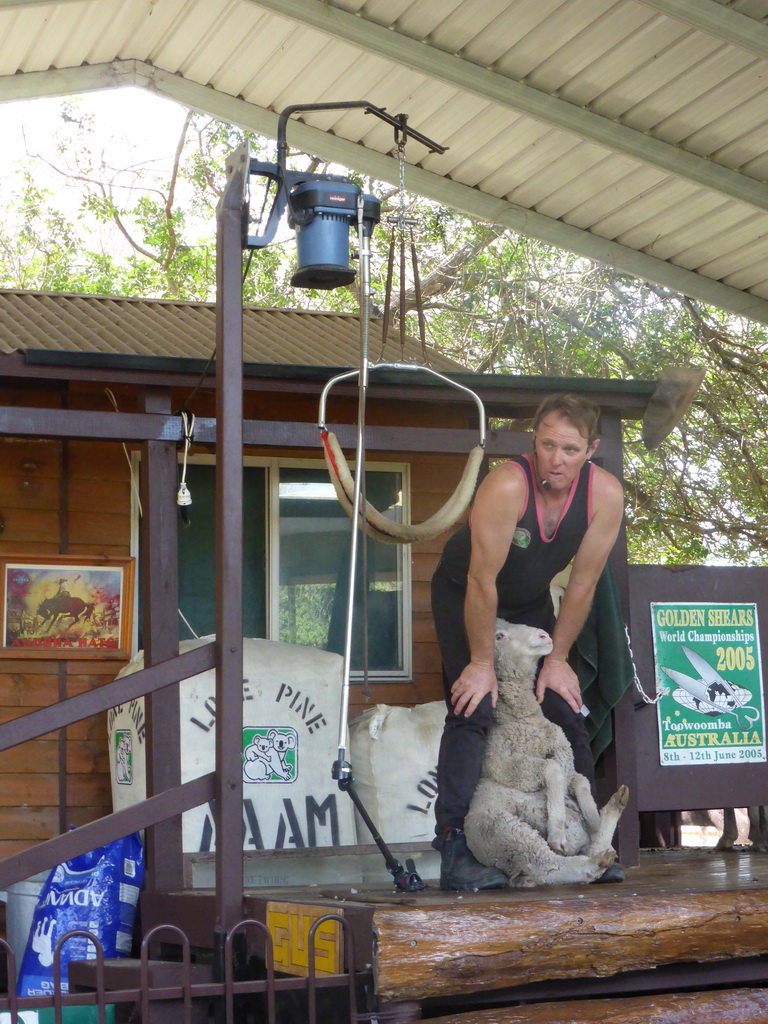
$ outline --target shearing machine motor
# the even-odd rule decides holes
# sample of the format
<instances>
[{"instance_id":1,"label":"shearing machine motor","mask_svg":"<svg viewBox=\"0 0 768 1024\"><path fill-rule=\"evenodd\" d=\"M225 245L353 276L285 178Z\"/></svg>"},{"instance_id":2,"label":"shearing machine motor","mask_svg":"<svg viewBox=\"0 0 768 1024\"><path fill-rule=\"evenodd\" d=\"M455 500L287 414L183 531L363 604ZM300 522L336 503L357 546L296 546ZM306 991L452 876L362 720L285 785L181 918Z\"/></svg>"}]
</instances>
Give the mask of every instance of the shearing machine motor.
<instances>
[{"instance_id":1,"label":"shearing machine motor","mask_svg":"<svg viewBox=\"0 0 768 1024\"><path fill-rule=\"evenodd\" d=\"M342 104L291 106L281 112L278 123L276 163L249 160L249 179L255 176L267 178L274 184L274 199L262 234L251 234L252 223L249 219L243 226L243 248L263 249L273 241L283 213L288 209L288 226L295 229L298 267L291 279L293 287L327 290L350 284L355 278L356 271L350 264L349 230L361 217L364 234L369 238L380 219L381 202L374 196L362 193L362 189L348 176L292 171L286 168L287 147L286 132L288 117L300 110L369 105L356 103Z\"/></svg>"}]
</instances>

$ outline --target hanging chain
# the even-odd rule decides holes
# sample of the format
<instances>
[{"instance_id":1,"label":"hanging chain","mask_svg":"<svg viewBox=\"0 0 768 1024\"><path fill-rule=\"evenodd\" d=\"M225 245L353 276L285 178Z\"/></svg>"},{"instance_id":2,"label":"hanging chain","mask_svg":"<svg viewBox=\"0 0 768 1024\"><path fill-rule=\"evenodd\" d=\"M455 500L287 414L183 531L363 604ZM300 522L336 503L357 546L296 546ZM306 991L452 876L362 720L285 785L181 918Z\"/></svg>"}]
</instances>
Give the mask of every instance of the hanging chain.
<instances>
[{"instance_id":1,"label":"hanging chain","mask_svg":"<svg viewBox=\"0 0 768 1024\"><path fill-rule=\"evenodd\" d=\"M408 234L419 334L424 365L429 367L429 359L426 344L426 325L424 315L416 243L412 226L418 221L407 216L405 177L405 150L408 134L406 115L399 115L395 135L398 163L398 183L399 189L397 214L387 219L393 228L389 251L382 323L382 339L381 358L384 356L389 330L392 288L394 273L396 249L399 249L399 328L401 360L405 361L406 324L405 319L406 297L406 229Z\"/></svg>"},{"instance_id":2,"label":"hanging chain","mask_svg":"<svg viewBox=\"0 0 768 1024\"><path fill-rule=\"evenodd\" d=\"M397 221L400 232L404 233L406 222L406 203L405 180L405 147L406 137L404 132L400 134L397 146L399 169L399 209Z\"/></svg>"},{"instance_id":3,"label":"hanging chain","mask_svg":"<svg viewBox=\"0 0 768 1024\"><path fill-rule=\"evenodd\" d=\"M405 147L407 139L407 130L403 119L399 129L395 132L396 137L398 157L399 179L398 213L395 221L397 228L397 236L399 247L399 317L400 357L404 362L405 344L405 305L406 283L405 248L405 240L407 220L406 214L405 171Z\"/></svg>"},{"instance_id":4,"label":"hanging chain","mask_svg":"<svg viewBox=\"0 0 768 1024\"><path fill-rule=\"evenodd\" d=\"M625 623L624 628L633 672L634 684L639 693L646 704L658 704L659 701L670 692L668 687L661 684L658 687L656 697L649 697L644 691L638 675L630 638L629 631Z\"/></svg>"}]
</instances>

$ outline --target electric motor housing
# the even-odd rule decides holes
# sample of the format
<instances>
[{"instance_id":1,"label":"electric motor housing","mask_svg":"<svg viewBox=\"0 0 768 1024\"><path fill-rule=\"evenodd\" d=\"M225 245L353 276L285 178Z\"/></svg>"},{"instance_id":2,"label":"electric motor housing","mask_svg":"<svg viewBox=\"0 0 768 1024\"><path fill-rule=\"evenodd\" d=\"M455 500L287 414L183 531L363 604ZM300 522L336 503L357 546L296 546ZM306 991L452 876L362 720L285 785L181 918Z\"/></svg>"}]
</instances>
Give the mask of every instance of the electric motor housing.
<instances>
[{"instance_id":1,"label":"electric motor housing","mask_svg":"<svg viewBox=\"0 0 768 1024\"><path fill-rule=\"evenodd\" d=\"M357 271L349 265L349 227L357 221L357 203L362 190L354 183L339 177L301 182L290 192L289 207L289 225L296 229L298 267L290 282L295 287L328 290L349 284L354 280ZM363 195L363 230L369 237L380 218L380 201L372 195Z\"/></svg>"}]
</instances>

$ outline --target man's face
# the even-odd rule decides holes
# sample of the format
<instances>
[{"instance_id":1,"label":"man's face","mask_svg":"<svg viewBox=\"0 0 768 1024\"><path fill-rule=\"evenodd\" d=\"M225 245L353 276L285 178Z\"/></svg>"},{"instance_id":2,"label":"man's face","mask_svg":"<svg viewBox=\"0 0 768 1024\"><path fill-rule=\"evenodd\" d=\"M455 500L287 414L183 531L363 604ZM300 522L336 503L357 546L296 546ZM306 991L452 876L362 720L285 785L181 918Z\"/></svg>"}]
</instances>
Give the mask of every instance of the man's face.
<instances>
[{"instance_id":1,"label":"man's face","mask_svg":"<svg viewBox=\"0 0 768 1024\"><path fill-rule=\"evenodd\" d=\"M587 440L571 422L567 417L553 411L542 420L534 435L534 442L539 480L547 480L552 491L567 491L583 466L595 451L599 442L595 441L589 446Z\"/></svg>"}]
</instances>

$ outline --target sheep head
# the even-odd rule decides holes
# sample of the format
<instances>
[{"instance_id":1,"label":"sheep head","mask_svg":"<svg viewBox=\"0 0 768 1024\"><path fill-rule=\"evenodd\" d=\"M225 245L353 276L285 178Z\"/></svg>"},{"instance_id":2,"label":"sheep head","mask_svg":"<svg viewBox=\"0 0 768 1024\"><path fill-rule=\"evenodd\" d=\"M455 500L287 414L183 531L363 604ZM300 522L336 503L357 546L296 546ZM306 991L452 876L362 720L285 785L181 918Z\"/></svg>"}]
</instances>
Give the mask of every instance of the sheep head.
<instances>
[{"instance_id":1,"label":"sheep head","mask_svg":"<svg viewBox=\"0 0 768 1024\"><path fill-rule=\"evenodd\" d=\"M534 677L538 660L551 652L553 645L551 638L546 631L523 624L513 624L497 618L495 634L495 651L494 666L499 685L500 696L508 703L518 703L527 699L532 694Z\"/></svg>"}]
</instances>

